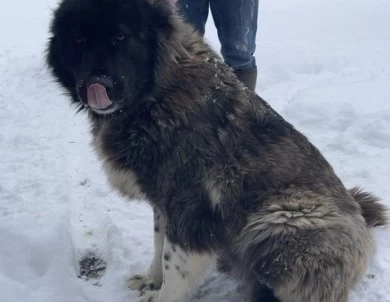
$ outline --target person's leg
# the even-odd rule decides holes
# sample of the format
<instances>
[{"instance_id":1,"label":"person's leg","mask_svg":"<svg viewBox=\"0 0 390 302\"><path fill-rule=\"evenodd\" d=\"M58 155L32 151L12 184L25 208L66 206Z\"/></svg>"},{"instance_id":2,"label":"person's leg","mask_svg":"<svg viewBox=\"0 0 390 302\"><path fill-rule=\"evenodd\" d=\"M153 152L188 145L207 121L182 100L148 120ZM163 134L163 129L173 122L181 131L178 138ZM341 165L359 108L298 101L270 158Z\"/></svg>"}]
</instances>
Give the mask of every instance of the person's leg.
<instances>
[{"instance_id":1,"label":"person's leg","mask_svg":"<svg viewBox=\"0 0 390 302\"><path fill-rule=\"evenodd\" d=\"M184 18L187 22L194 26L195 29L204 36L205 29L205 25L207 20L209 8L209 0L178 0L176 5Z\"/></svg>"},{"instance_id":2,"label":"person's leg","mask_svg":"<svg viewBox=\"0 0 390 302\"><path fill-rule=\"evenodd\" d=\"M254 55L256 44L257 21L258 13L258 0L211 0L210 6L221 44L221 53L226 63L234 69L237 76L247 87L254 91L256 86L257 70L256 61Z\"/></svg>"}]
</instances>

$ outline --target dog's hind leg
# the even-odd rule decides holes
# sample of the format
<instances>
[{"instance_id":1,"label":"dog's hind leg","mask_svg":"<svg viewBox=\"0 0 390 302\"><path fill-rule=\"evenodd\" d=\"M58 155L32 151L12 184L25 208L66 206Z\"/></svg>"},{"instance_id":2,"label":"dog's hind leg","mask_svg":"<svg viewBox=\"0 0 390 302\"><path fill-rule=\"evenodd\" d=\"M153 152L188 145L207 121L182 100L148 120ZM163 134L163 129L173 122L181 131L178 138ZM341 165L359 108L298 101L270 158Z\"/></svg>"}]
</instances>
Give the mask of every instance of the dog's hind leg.
<instances>
[{"instance_id":1,"label":"dog's hind leg","mask_svg":"<svg viewBox=\"0 0 390 302\"><path fill-rule=\"evenodd\" d=\"M141 275L136 275L132 276L129 280L129 288L136 290L155 290L160 288L162 283L163 276L162 265L162 261L164 241L166 225L166 220L165 218L158 209L154 208L153 210L154 214L154 257L150 266L148 270L147 274Z\"/></svg>"},{"instance_id":2,"label":"dog's hind leg","mask_svg":"<svg viewBox=\"0 0 390 302\"><path fill-rule=\"evenodd\" d=\"M295 302L299 301L310 302L347 302L348 294L350 290L366 269L367 259L367 248L361 245L362 241L355 236L344 233L339 229L314 231L310 230L295 233L290 236L272 237L256 248L264 248L260 253L255 254L255 249L249 251L245 267L249 268L250 278L258 282L258 289L261 289L264 285L272 289L276 298L283 302ZM262 301L256 296L252 296L252 301ZM271 246L272 244L279 245L279 247ZM248 266L251 260L252 267Z\"/></svg>"},{"instance_id":3,"label":"dog's hind leg","mask_svg":"<svg viewBox=\"0 0 390 302\"><path fill-rule=\"evenodd\" d=\"M166 238L164 245L163 268L163 282L160 291L144 291L141 295L140 302L183 302L188 301L188 294L198 285L207 269L214 265L216 261L215 256L212 254L185 251L178 246L171 244Z\"/></svg>"},{"instance_id":4,"label":"dog's hind leg","mask_svg":"<svg viewBox=\"0 0 390 302\"><path fill-rule=\"evenodd\" d=\"M265 286L273 290L276 298L283 302L346 302L351 289L361 277L366 269L369 256L372 251L373 244L371 235L361 215L353 213L340 215L332 204L311 202L303 203L302 199L292 200L287 203L272 204L249 217L247 224L238 239L237 251L243 268L249 281L257 281L259 290ZM252 301L257 301L255 296Z\"/></svg>"}]
</instances>

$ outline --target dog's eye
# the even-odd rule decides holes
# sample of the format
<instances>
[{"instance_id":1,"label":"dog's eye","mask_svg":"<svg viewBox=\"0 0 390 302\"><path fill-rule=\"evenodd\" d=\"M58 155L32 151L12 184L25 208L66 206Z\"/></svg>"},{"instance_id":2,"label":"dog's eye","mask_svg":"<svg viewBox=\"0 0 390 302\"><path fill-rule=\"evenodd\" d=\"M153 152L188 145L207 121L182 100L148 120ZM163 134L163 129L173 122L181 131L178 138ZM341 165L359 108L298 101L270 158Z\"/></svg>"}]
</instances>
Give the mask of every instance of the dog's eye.
<instances>
[{"instance_id":1,"label":"dog's eye","mask_svg":"<svg viewBox=\"0 0 390 302\"><path fill-rule=\"evenodd\" d=\"M73 36L73 39L75 43L80 44L84 44L85 42L85 37L79 34L77 34Z\"/></svg>"},{"instance_id":2,"label":"dog's eye","mask_svg":"<svg viewBox=\"0 0 390 302\"><path fill-rule=\"evenodd\" d=\"M115 37L115 38L117 41L121 41L125 40L126 36L127 35L121 34L117 34Z\"/></svg>"},{"instance_id":3,"label":"dog's eye","mask_svg":"<svg viewBox=\"0 0 390 302\"><path fill-rule=\"evenodd\" d=\"M112 37L112 44L115 46L124 41L125 39L126 41L127 35L123 34L117 34Z\"/></svg>"}]
</instances>

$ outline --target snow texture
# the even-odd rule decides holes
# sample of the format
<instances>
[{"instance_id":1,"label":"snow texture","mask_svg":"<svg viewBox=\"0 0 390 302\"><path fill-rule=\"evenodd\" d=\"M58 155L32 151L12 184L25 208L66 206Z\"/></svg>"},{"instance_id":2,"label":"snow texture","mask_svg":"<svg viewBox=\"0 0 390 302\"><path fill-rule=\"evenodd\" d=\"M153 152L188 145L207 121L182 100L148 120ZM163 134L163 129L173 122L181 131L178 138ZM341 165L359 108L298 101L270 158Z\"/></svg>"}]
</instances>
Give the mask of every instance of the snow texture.
<instances>
[{"instance_id":1,"label":"snow texture","mask_svg":"<svg viewBox=\"0 0 390 302\"><path fill-rule=\"evenodd\" d=\"M127 289L126 280L130 275L144 271L152 258L152 212L146 204L124 201L109 188L91 146L86 118L74 114L65 97L46 70L43 57L51 11L57 5L55 0L28 1L24 0L0 1L0 287L0 302L76 302L98 301L137 302L137 293ZM261 0L260 5L257 59L260 74L257 90L278 111L311 139L326 156L347 186L360 185L384 198L384 203L390 205L390 0ZM390 228L376 229L377 249L366 275L353 291L351 302L390 302ZM236 287L232 281L211 272L206 281L195 294L193 300L202 302L221 301L240 301ZM214 47L219 48L216 32L211 19L207 25L207 38Z\"/></svg>"}]
</instances>

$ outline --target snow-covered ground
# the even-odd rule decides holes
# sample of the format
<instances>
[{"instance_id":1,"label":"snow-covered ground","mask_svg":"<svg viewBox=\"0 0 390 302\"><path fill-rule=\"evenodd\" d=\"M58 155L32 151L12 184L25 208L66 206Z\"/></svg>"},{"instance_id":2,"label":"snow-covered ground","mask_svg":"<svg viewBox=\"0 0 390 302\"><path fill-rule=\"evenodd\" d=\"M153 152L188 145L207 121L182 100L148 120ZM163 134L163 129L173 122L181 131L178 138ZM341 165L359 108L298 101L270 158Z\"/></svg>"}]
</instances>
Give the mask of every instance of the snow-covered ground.
<instances>
[{"instance_id":1,"label":"snow-covered ground","mask_svg":"<svg viewBox=\"0 0 390 302\"><path fill-rule=\"evenodd\" d=\"M137 294L126 287L126 278L145 269L152 256L152 223L151 212L147 205L126 202L109 189L89 144L88 125L84 117L75 115L64 96L53 82L44 65L43 54L51 11L57 5L55 0L15 0L0 2L0 302L77 302L98 301L137 302ZM361 185L383 197L386 204L390 204L390 0L261 0L260 8L257 58L260 72L257 90L284 116L308 136L323 151L347 186ZM390 302L390 227L375 230L377 249L366 276L358 285L351 297L352 302ZM195 296L194 301L240 301L233 283L212 273ZM79 260L92 253L104 260L107 266L100 279L87 280L79 277ZM211 20L208 24L207 39L217 48L219 43Z\"/></svg>"}]
</instances>

